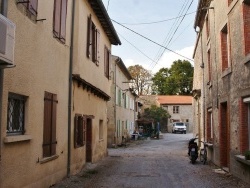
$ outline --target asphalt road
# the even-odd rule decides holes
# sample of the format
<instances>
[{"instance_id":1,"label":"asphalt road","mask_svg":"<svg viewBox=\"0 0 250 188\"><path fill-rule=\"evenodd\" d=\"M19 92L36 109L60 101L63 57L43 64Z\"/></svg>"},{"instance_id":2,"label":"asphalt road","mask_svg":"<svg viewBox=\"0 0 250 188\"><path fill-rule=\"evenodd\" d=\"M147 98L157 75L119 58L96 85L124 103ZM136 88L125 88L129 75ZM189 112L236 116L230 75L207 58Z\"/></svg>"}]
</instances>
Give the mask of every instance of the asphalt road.
<instances>
[{"instance_id":1,"label":"asphalt road","mask_svg":"<svg viewBox=\"0 0 250 188\"><path fill-rule=\"evenodd\" d=\"M198 161L196 164L191 164L187 154L187 144L189 139L192 138L192 134L174 134L168 133L163 135L163 139L136 141L130 142L127 147L121 147L114 149L109 149L109 156L95 164L87 164L81 173L66 179L53 187L58 188L77 188L75 187L117 188L180 188L185 187L190 188L213 188L223 187L231 188L242 187L240 188L250 187L249 185L234 177L229 174L222 171L212 164L204 165ZM218 169L220 173L216 173L214 169Z\"/></svg>"}]
</instances>

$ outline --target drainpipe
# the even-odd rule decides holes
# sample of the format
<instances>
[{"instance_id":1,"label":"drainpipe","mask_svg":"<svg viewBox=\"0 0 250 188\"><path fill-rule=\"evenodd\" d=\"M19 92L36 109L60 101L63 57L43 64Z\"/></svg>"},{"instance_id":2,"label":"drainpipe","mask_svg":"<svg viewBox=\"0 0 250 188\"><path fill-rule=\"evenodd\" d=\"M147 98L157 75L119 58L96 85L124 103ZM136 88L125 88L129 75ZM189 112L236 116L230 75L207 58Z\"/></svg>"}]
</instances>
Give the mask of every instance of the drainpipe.
<instances>
[{"instance_id":1,"label":"drainpipe","mask_svg":"<svg viewBox=\"0 0 250 188\"><path fill-rule=\"evenodd\" d=\"M2 109L3 93L3 87L4 73L4 69L0 69L0 140L2 140L1 137L2 131L1 133L2 127ZM2 0L1 3L1 14L6 17L7 17L7 16L8 0ZM0 162L1 160L1 143L0 145Z\"/></svg>"},{"instance_id":2,"label":"drainpipe","mask_svg":"<svg viewBox=\"0 0 250 188\"><path fill-rule=\"evenodd\" d=\"M115 128L114 143L116 148L116 142L117 144L116 137L116 132L117 130L116 129L117 115L116 113L117 109L116 101L117 97L116 99L117 95L116 97L117 90L116 85L116 81L117 77L116 79L116 74L117 60L115 60L115 66L114 70L115 68L114 73L114 80L115 84L114 82L115 90L115 97L114 112L114 124ZM118 58L118 62L120 59L121 58Z\"/></svg>"},{"instance_id":3,"label":"drainpipe","mask_svg":"<svg viewBox=\"0 0 250 188\"><path fill-rule=\"evenodd\" d=\"M200 67L202 68L202 87L203 93L202 91L203 103L202 101L203 107L203 117L202 115L203 121L203 139L205 142L205 86L204 73L205 69L204 71L205 67L204 64L203 49L202 32L203 32L201 28L200 36L201 34L200 39L201 37L201 57L202 63Z\"/></svg>"},{"instance_id":4,"label":"drainpipe","mask_svg":"<svg viewBox=\"0 0 250 188\"><path fill-rule=\"evenodd\" d=\"M68 151L67 168L67 175L69 178L70 174L70 170L71 152L71 120L72 102L72 76L73 58L73 53L74 35L74 28L75 10L75 0L73 0L72 3L72 12L71 27L71 31L70 48L70 53L69 70L69 78L68 103Z\"/></svg>"}]
</instances>

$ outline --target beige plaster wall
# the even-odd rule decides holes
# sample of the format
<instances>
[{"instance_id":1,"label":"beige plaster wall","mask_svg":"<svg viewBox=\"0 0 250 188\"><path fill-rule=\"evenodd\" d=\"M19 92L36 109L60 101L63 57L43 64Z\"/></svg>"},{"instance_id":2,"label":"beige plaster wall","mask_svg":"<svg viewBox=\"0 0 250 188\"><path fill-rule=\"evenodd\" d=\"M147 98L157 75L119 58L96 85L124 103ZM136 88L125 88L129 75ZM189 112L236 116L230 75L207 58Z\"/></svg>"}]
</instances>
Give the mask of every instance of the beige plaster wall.
<instances>
[{"instance_id":1,"label":"beige plaster wall","mask_svg":"<svg viewBox=\"0 0 250 188\"><path fill-rule=\"evenodd\" d=\"M52 29L53 17L53 5L54 1L45 0L43 1L38 1L38 19L45 18L46 20L42 22L35 22L25 15L25 10L21 4L17 5L14 1L8 1L8 18L16 24L15 55L14 55L16 67L4 70L4 76L2 124L2 139L0 144L2 148L1 175L1 183L0 187L48 187L60 180L66 175L67 153L67 134L68 84L69 50L70 29L71 1L68 2L67 19L66 44L62 44L53 37ZM43 132L44 102L44 92L46 91L57 94L58 101L57 108L56 131L57 142L56 149L57 159L41 164L42 156ZM25 107L25 134L30 136L32 140L17 142L5 143L2 141L8 137L6 134L7 116L7 105L9 92L20 94L28 97ZM19 136L12 136L13 140Z\"/></svg>"}]
</instances>

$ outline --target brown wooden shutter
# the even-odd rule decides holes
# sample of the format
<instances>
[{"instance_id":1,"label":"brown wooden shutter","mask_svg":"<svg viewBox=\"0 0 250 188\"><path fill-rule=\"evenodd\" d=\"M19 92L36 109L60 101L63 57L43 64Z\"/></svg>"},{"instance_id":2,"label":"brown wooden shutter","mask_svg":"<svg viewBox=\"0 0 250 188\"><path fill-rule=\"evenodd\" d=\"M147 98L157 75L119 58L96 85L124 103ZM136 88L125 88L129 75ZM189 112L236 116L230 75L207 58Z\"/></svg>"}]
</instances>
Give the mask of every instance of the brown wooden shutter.
<instances>
[{"instance_id":1,"label":"brown wooden shutter","mask_svg":"<svg viewBox=\"0 0 250 188\"><path fill-rule=\"evenodd\" d=\"M51 130L52 128L51 137L51 155L55 155L56 153L56 143L57 145L56 136L56 122L57 106L57 95L55 94L53 94L52 103L52 123L51 128L52 126Z\"/></svg>"},{"instance_id":2,"label":"brown wooden shutter","mask_svg":"<svg viewBox=\"0 0 250 188\"><path fill-rule=\"evenodd\" d=\"M111 59L111 52L112 51L108 50L108 63L107 61L108 65L108 74L107 74L109 79L110 75L110 73L111 69L110 71L111 67L111 61L110 63Z\"/></svg>"},{"instance_id":3,"label":"brown wooden shutter","mask_svg":"<svg viewBox=\"0 0 250 188\"><path fill-rule=\"evenodd\" d=\"M44 123L43 140L43 157L49 157L50 155L50 145L51 139L50 141L51 135L51 126L50 126L52 121L51 116L52 111L51 106L52 94L45 92L44 105Z\"/></svg>"},{"instance_id":4,"label":"brown wooden shutter","mask_svg":"<svg viewBox=\"0 0 250 188\"><path fill-rule=\"evenodd\" d=\"M78 137L79 135L78 140L78 144L81 146L83 146L83 118L81 115L79 118L78 130L79 132Z\"/></svg>"},{"instance_id":5,"label":"brown wooden shutter","mask_svg":"<svg viewBox=\"0 0 250 188\"><path fill-rule=\"evenodd\" d=\"M61 42L62 40L65 44L66 32L66 25L67 9L67 0L62 0L61 9L61 23L60 32L61 30L60 35Z\"/></svg>"},{"instance_id":6,"label":"brown wooden shutter","mask_svg":"<svg viewBox=\"0 0 250 188\"><path fill-rule=\"evenodd\" d=\"M87 30L88 28L87 33L87 50L86 54L88 58L91 58L92 52L92 46L91 48L92 40L92 25L91 14L88 18L88 26Z\"/></svg>"},{"instance_id":7,"label":"brown wooden shutter","mask_svg":"<svg viewBox=\"0 0 250 188\"><path fill-rule=\"evenodd\" d=\"M61 0L54 0L54 15L53 30L54 35L56 38L60 38L60 23L61 19L60 21L61 7Z\"/></svg>"},{"instance_id":8,"label":"brown wooden shutter","mask_svg":"<svg viewBox=\"0 0 250 188\"><path fill-rule=\"evenodd\" d=\"M49 157L56 154L56 143L57 145L56 136L56 113L57 99L57 95L46 92L45 91L44 104L44 122L43 141L43 157Z\"/></svg>"},{"instance_id":9,"label":"brown wooden shutter","mask_svg":"<svg viewBox=\"0 0 250 188\"><path fill-rule=\"evenodd\" d=\"M96 35L96 42L95 49L96 47L95 54L95 59L94 59L97 65L99 65L100 55L99 49L100 41L100 30L96 29L95 33Z\"/></svg>"},{"instance_id":10,"label":"brown wooden shutter","mask_svg":"<svg viewBox=\"0 0 250 188\"><path fill-rule=\"evenodd\" d=\"M74 122L74 147L76 148L77 147L77 143L78 131L78 115L75 115Z\"/></svg>"},{"instance_id":11,"label":"brown wooden shutter","mask_svg":"<svg viewBox=\"0 0 250 188\"><path fill-rule=\"evenodd\" d=\"M94 24L93 23L92 21L92 31L91 29L92 35L92 41L91 45L92 51L92 61L95 62L96 58L96 28Z\"/></svg>"},{"instance_id":12,"label":"brown wooden shutter","mask_svg":"<svg viewBox=\"0 0 250 188\"><path fill-rule=\"evenodd\" d=\"M38 0L29 0L29 5L28 9L33 15L37 15L37 8Z\"/></svg>"},{"instance_id":13,"label":"brown wooden shutter","mask_svg":"<svg viewBox=\"0 0 250 188\"><path fill-rule=\"evenodd\" d=\"M87 120L86 117L83 116L83 133L82 131L83 139L83 145L87 144L86 143L86 124Z\"/></svg>"}]
</instances>

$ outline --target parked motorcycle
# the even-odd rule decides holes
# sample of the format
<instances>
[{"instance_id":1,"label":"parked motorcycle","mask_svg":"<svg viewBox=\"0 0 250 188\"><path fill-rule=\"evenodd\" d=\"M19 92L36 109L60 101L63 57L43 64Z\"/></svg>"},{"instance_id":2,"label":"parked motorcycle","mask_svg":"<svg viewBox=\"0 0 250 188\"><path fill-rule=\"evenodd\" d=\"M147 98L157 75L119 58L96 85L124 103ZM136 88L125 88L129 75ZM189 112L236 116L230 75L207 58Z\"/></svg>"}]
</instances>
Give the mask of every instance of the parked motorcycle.
<instances>
[{"instance_id":1,"label":"parked motorcycle","mask_svg":"<svg viewBox=\"0 0 250 188\"><path fill-rule=\"evenodd\" d=\"M194 138L193 138L189 140L188 149L188 154L190 159L192 163L193 164L194 164L198 157L198 147L196 142L194 141L198 138L196 137Z\"/></svg>"}]
</instances>

